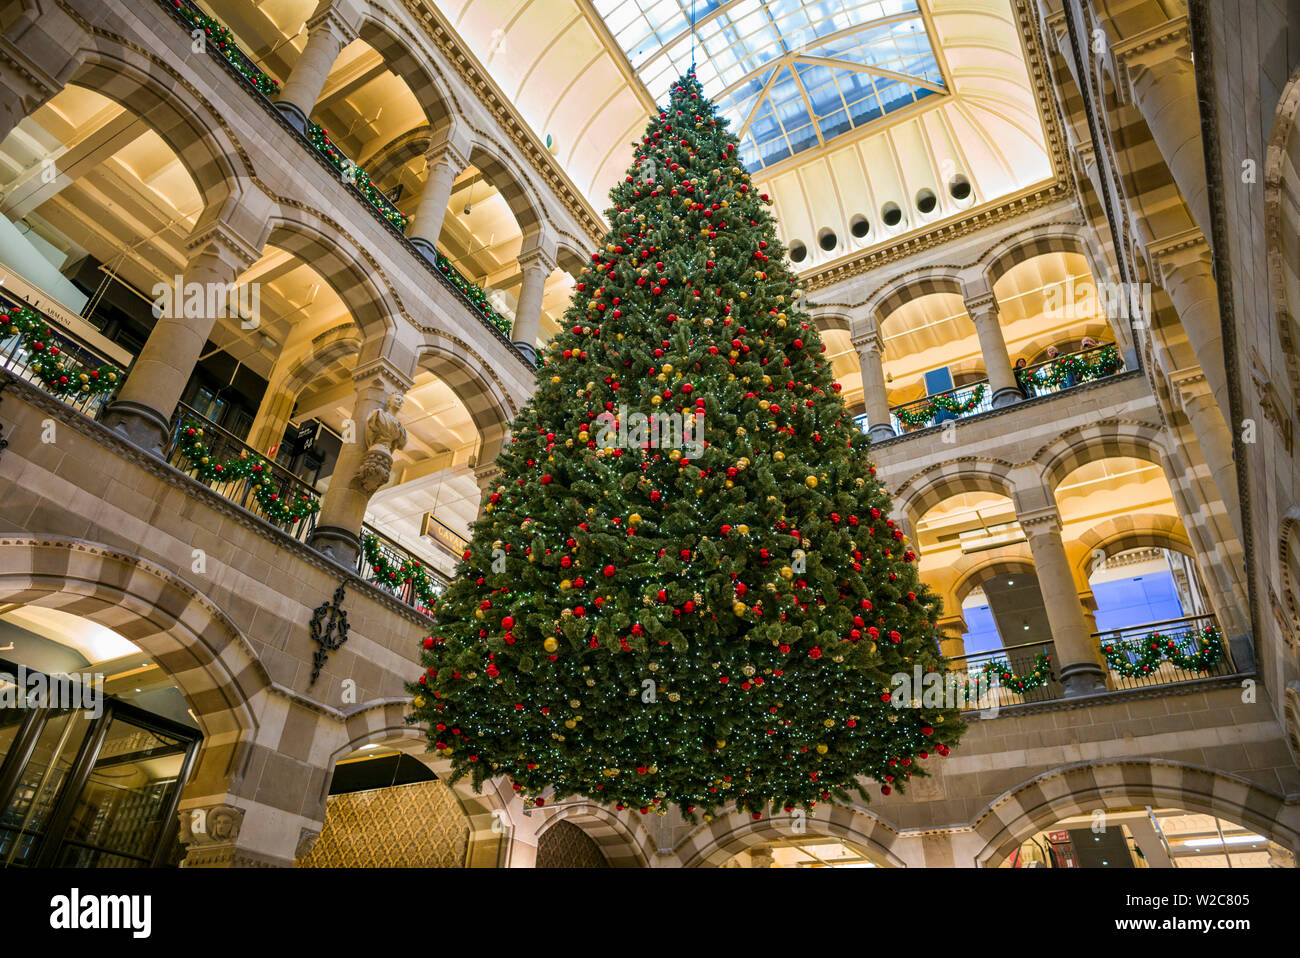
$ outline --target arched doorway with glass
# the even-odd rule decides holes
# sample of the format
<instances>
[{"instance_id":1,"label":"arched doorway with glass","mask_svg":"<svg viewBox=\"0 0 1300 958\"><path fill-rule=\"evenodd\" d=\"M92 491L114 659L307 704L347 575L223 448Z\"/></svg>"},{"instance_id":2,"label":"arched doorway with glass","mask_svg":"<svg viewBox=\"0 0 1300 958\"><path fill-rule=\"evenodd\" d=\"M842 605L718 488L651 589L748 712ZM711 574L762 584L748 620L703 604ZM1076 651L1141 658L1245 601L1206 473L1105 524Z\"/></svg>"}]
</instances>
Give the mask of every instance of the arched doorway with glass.
<instances>
[{"instance_id":1,"label":"arched doorway with glass","mask_svg":"<svg viewBox=\"0 0 1300 958\"><path fill-rule=\"evenodd\" d=\"M6 605L0 613L0 867L158 867L178 864L184 852L177 840L177 807L182 787L194 764L202 737L191 709L170 676L134 643L109 628L68 612L31 605Z\"/></svg>"}]
</instances>

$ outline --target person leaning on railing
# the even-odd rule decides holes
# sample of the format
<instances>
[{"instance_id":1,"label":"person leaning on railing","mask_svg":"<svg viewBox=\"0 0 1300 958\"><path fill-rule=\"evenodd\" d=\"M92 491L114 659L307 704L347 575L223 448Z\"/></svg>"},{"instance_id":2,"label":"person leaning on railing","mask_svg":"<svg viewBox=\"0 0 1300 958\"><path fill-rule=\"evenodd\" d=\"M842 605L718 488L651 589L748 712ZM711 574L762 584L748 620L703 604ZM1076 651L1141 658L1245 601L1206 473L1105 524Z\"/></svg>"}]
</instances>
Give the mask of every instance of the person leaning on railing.
<instances>
[{"instance_id":1,"label":"person leaning on railing","mask_svg":"<svg viewBox=\"0 0 1300 958\"><path fill-rule=\"evenodd\" d=\"M1029 372L1026 359L1021 357L1016 360L1014 371L1015 378L1022 392L1026 398L1033 398L1036 394L1036 390L1033 377Z\"/></svg>"}]
</instances>

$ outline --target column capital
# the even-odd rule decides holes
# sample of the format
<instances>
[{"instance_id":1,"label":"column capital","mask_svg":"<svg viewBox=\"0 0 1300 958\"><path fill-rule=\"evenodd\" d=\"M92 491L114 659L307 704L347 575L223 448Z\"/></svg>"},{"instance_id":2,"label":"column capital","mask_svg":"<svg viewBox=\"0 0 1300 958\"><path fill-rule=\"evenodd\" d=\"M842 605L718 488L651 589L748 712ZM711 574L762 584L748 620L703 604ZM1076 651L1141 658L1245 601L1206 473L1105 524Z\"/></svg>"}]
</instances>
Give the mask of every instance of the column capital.
<instances>
[{"instance_id":1,"label":"column capital","mask_svg":"<svg viewBox=\"0 0 1300 958\"><path fill-rule=\"evenodd\" d=\"M883 357L885 353L885 346L882 338L877 331L873 330L853 336L852 343L854 348L860 355L865 352L876 352Z\"/></svg>"},{"instance_id":2,"label":"column capital","mask_svg":"<svg viewBox=\"0 0 1300 958\"><path fill-rule=\"evenodd\" d=\"M336 3L331 3L326 9L307 20L306 27L310 34L322 29L328 30L339 42L340 47L344 46L359 38L359 31L353 26L341 11Z\"/></svg>"},{"instance_id":3,"label":"column capital","mask_svg":"<svg viewBox=\"0 0 1300 958\"><path fill-rule=\"evenodd\" d=\"M460 145L452 142L448 139L435 137L430 142L425 152L426 169L432 169L440 165L446 165L452 168L458 174L466 169L469 165L469 150Z\"/></svg>"},{"instance_id":4,"label":"column capital","mask_svg":"<svg viewBox=\"0 0 1300 958\"><path fill-rule=\"evenodd\" d=\"M379 385L387 392L405 394L413 387L413 379L402 371L388 359L382 357L362 364L353 370L352 379L358 389L373 385Z\"/></svg>"},{"instance_id":5,"label":"column capital","mask_svg":"<svg viewBox=\"0 0 1300 958\"><path fill-rule=\"evenodd\" d=\"M1144 248L1146 257L1152 268L1153 278L1158 278L1162 286L1167 284L1172 274L1189 266L1199 266L1210 267L1213 261L1212 252L1204 236L1199 229L1194 227L1173 236L1148 242Z\"/></svg>"},{"instance_id":6,"label":"column capital","mask_svg":"<svg viewBox=\"0 0 1300 958\"><path fill-rule=\"evenodd\" d=\"M1204 371L1200 366L1192 366L1166 372L1166 377L1173 389L1177 392L1184 412L1190 404L1199 400L1213 399L1213 394Z\"/></svg>"},{"instance_id":7,"label":"column capital","mask_svg":"<svg viewBox=\"0 0 1300 958\"><path fill-rule=\"evenodd\" d=\"M187 238L185 246L188 263L205 254L215 254L234 270L236 275L248 269L261 258L261 250L248 242L226 223L216 222Z\"/></svg>"},{"instance_id":8,"label":"column capital","mask_svg":"<svg viewBox=\"0 0 1300 958\"><path fill-rule=\"evenodd\" d=\"M522 272L532 269L544 269L545 275L548 275L558 267L558 262L556 256L539 247L519 254L517 261Z\"/></svg>"},{"instance_id":9,"label":"column capital","mask_svg":"<svg viewBox=\"0 0 1300 958\"><path fill-rule=\"evenodd\" d=\"M1184 15L1166 21L1116 43L1110 49L1115 61L1130 70L1150 68L1168 62L1177 62L1192 66L1189 19Z\"/></svg>"},{"instance_id":10,"label":"column capital","mask_svg":"<svg viewBox=\"0 0 1300 958\"><path fill-rule=\"evenodd\" d=\"M502 474L502 470L495 461L475 466L473 471L476 483L481 492L485 492Z\"/></svg>"},{"instance_id":11,"label":"column capital","mask_svg":"<svg viewBox=\"0 0 1300 958\"><path fill-rule=\"evenodd\" d=\"M1028 539L1053 535L1059 537L1063 525L1059 510L1054 506L1021 512L1017 512L1017 520Z\"/></svg>"},{"instance_id":12,"label":"column capital","mask_svg":"<svg viewBox=\"0 0 1300 958\"><path fill-rule=\"evenodd\" d=\"M973 321L976 316L981 316L991 314L995 316L1001 311L996 298L990 290L978 294L970 295L964 298L964 304Z\"/></svg>"}]
</instances>

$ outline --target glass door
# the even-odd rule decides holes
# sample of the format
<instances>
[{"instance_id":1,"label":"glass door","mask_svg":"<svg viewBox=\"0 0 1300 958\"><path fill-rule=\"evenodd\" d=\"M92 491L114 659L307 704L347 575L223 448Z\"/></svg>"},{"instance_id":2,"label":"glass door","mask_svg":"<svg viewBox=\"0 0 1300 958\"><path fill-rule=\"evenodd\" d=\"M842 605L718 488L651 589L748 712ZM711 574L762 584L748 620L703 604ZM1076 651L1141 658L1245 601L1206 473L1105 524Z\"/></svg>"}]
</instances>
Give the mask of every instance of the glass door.
<instances>
[{"instance_id":1,"label":"glass door","mask_svg":"<svg viewBox=\"0 0 1300 958\"><path fill-rule=\"evenodd\" d=\"M15 737L4 764L5 775L0 775L0 867L31 865L49 827L61 790L75 767L78 756L97 720L82 710L42 710L38 712L22 709L30 717L26 729L28 734Z\"/></svg>"}]
</instances>

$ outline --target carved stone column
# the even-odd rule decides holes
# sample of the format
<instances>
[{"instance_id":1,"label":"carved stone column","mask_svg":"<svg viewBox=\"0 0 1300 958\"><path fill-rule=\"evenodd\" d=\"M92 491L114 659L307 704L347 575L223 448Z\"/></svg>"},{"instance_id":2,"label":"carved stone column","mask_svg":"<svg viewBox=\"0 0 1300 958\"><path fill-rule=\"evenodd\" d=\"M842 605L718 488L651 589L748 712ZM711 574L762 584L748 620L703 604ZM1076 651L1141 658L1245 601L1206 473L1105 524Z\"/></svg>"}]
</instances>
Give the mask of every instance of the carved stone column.
<instances>
[{"instance_id":1,"label":"carved stone column","mask_svg":"<svg viewBox=\"0 0 1300 958\"><path fill-rule=\"evenodd\" d=\"M381 358L354 371L353 377L357 392L352 415L345 429L345 439L323 500L317 524L309 540L311 546L341 565L353 569L361 550L360 533L369 499L390 478L393 454L406 442L405 430L396 419L402 398L412 385L412 379Z\"/></svg>"},{"instance_id":2,"label":"carved stone column","mask_svg":"<svg viewBox=\"0 0 1300 958\"><path fill-rule=\"evenodd\" d=\"M550 254L540 249L534 249L526 253L521 254L518 261L522 272L522 284L517 306L512 338L516 346L534 361L537 355L536 346L540 325L540 317L545 281L556 267L556 262Z\"/></svg>"},{"instance_id":3,"label":"carved stone column","mask_svg":"<svg viewBox=\"0 0 1300 958\"><path fill-rule=\"evenodd\" d=\"M854 342L860 362L867 421L869 425L868 434L874 442L892 438L896 435L891 423L883 362L883 346L878 335L874 332L857 337Z\"/></svg>"},{"instance_id":4,"label":"carved stone column","mask_svg":"<svg viewBox=\"0 0 1300 958\"><path fill-rule=\"evenodd\" d=\"M993 296L989 294L966 302L967 310L976 330L992 394L991 401L993 408L1000 408L1021 401L1024 397L1016 379L1000 324L998 304Z\"/></svg>"},{"instance_id":5,"label":"carved stone column","mask_svg":"<svg viewBox=\"0 0 1300 958\"><path fill-rule=\"evenodd\" d=\"M1147 248L1155 273L1177 312L1182 329L1203 372L1225 423L1230 415L1228 385L1222 340L1222 327L1217 285L1213 273L1211 251L1200 233L1189 233L1164 241L1153 242Z\"/></svg>"},{"instance_id":6,"label":"carved stone column","mask_svg":"<svg viewBox=\"0 0 1300 958\"><path fill-rule=\"evenodd\" d=\"M300 131L305 132L312 112L341 50L356 38L356 33L332 7L308 22L308 41L275 101L276 108Z\"/></svg>"},{"instance_id":7,"label":"carved stone column","mask_svg":"<svg viewBox=\"0 0 1300 958\"><path fill-rule=\"evenodd\" d=\"M191 241L190 258L179 284L171 283L160 298L160 315L117 397L106 412L105 423L148 452L160 453L168 438L172 414L219 318L238 319L233 301L236 278L257 260L261 251L251 247L220 223ZM257 319L239 318L241 324Z\"/></svg>"},{"instance_id":8,"label":"carved stone column","mask_svg":"<svg viewBox=\"0 0 1300 958\"><path fill-rule=\"evenodd\" d=\"M1113 48L1114 59L1121 67L1120 76L1127 79L1127 88L1121 83L1121 92L1126 94L1142 116L1196 224L1206 236L1210 231L1209 207L1195 77L1187 18L1183 16L1163 23L1127 39Z\"/></svg>"},{"instance_id":9,"label":"carved stone column","mask_svg":"<svg viewBox=\"0 0 1300 958\"><path fill-rule=\"evenodd\" d=\"M468 167L468 158L457 148L444 142L430 148L426 157L427 179L412 219L409 235L411 242L432 259L441 231L456 177Z\"/></svg>"},{"instance_id":10,"label":"carved stone column","mask_svg":"<svg viewBox=\"0 0 1300 958\"><path fill-rule=\"evenodd\" d=\"M1028 540L1055 648L1060 677L1067 697L1091 694L1106 691L1106 672L1102 666L1099 648L1094 640L1078 596L1061 532L1061 518L1055 506L1032 513L1017 513L1017 519Z\"/></svg>"},{"instance_id":11,"label":"carved stone column","mask_svg":"<svg viewBox=\"0 0 1300 958\"><path fill-rule=\"evenodd\" d=\"M1228 515L1232 518L1237 534L1241 535L1238 485L1232 436L1203 372L1200 368L1191 370L1175 370L1167 374L1204 455Z\"/></svg>"},{"instance_id":12,"label":"carved stone column","mask_svg":"<svg viewBox=\"0 0 1300 958\"><path fill-rule=\"evenodd\" d=\"M963 617L959 614L941 620L937 623L941 634L940 643L940 651L947 659L960 659L966 655L964 637L968 629ZM957 666L963 665L958 661Z\"/></svg>"}]
</instances>

